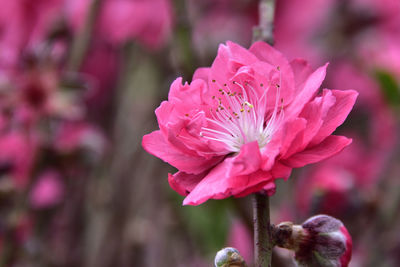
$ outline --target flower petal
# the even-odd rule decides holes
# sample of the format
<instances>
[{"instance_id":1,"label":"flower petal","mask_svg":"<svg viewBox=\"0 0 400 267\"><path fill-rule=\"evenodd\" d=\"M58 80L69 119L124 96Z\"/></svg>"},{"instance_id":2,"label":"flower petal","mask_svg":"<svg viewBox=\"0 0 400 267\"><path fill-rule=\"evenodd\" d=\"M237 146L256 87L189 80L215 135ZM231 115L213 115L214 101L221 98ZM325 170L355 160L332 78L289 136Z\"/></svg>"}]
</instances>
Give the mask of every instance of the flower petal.
<instances>
[{"instance_id":1,"label":"flower petal","mask_svg":"<svg viewBox=\"0 0 400 267\"><path fill-rule=\"evenodd\" d=\"M287 122L283 129L282 130L283 134L282 141L282 146L280 150L281 159L282 158L287 158L287 152L293 147L298 147L298 142L300 141L296 140L300 134L302 137L302 132L303 132L306 126L307 122L304 118L294 118Z\"/></svg>"},{"instance_id":2,"label":"flower petal","mask_svg":"<svg viewBox=\"0 0 400 267\"><path fill-rule=\"evenodd\" d=\"M339 136L331 135L318 145L311 148L298 153L292 156L288 159L283 161L284 164L294 168L302 167L308 164L314 163L330 157L338 153L351 143L352 139L347 138L343 136Z\"/></svg>"},{"instance_id":3,"label":"flower petal","mask_svg":"<svg viewBox=\"0 0 400 267\"><path fill-rule=\"evenodd\" d=\"M295 59L290 62L290 64L293 70L295 83L296 88L301 88L305 82L306 82L308 77L313 73L311 66L308 64L306 60L302 59Z\"/></svg>"},{"instance_id":4,"label":"flower petal","mask_svg":"<svg viewBox=\"0 0 400 267\"><path fill-rule=\"evenodd\" d=\"M291 67L288 61L282 53L277 50L273 47L264 42L255 42L249 49L260 61L265 62L273 66L276 71L278 66L279 67L278 71L282 74L277 83L279 83L281 88L281 96L284 100L285 105L291 102L293 98L295 85L293 72ZM272 100L275 100L275 95L269 92L268 95ZM259 68L257 72L263 72L263 69Z\"/></svg>"},{"instance_id":5,"label":"flower petal","mask_svg":"<svg viewBox=\"0 0 400 267\"><path fill-rule=\"evenodd\" d=\"M208 67L201 67L203 68L198 68L193 75L193 81L197 79L200 79L206 82L208 82L210 73L210 68Z\"/></svg>"},{"instance_id":6,"label":"flower petal","mask_svg":"<svg viewBox=\"0 0 400 267\"><path fill-rule=\"evenodd\" d=\"M329 64L325 64L325 65L319 68L311 74L305 82L303 87L298 91L297 96L293 100L290 105L285 111L285 117L288 118L296 116L300 113L306 103L310 101L314 97L321 85L326 75L326 69Z\"/></svg>"},{"instance_id":7,"label":"flower petal","mask_svg":"<svg viewBox=\"0 0 400 267\"><path fill-rule=\"evenodd\" d=\"M197 205L201 204L209 199L223 199L232 196L240 197L255 192L260 191L263 187L265 185L272 181L271 174L260 170L251 174L231 177L224 176L225 170L219 165L211 171L194 189L184 200L183 205Z\"/></svg>"},{"instance_id":8,"label":"flower petal","mask_svg":"<svg viewBox=\"0 0 400 267\"><path fill-rule=\"evenodd\" d=\"M274 179L282 178L286 180L288 179L291 174L292 170L292 167L288 166L285 164L281 162L276 162L276 163L271 171L271 174Z\"/></svg>"},{"instance_id":9,"label":"flower petal","mask_svg":"<svg viewBox=\"0 0 400 267\"><path fill-rule=\"evenodd\" d=\"M212 87L217 92L220 84L227 83L232 75L242 66L246 65L250 65L258 60L255 55L250 52L244 48L234 43L228 41L226 45L221 44L218 49L218 54L211 67L210 70L211 75L209 75L209 86ZM211 82L214 80L218 82L218 83Z\"/></svg>"},{"instance_id":10,"label":"flower petal","mask_svg":"<svg viewBox=\"0 0 400 267\"><path fill-rule=\"evenodd\" d=\"M314 137L309 145L315 145L319 143L332 133L338 126L342 124L350 112L355 103L358 93L353 90L340 91L342 90L330 90L335 97L336 101L332 108L330 108L326 115L318 133Z\"/></svg>"},{"instance_id":11,"label":"flower petal","mask_svg":"<svg viewBox=\"0 0 400 267\"><path fill-rule=\"evenodd\" d=\"M218 199L225 198L234 195L236 195L247 189L265 181L265 178L269 178L270 174L266 172L260 171L261 157L259 150L258 143L255 141L242 146L240 153L236 156L227 158L213 169L206 176L193 190L184 201L184 205L197 205L211 198Z\"/></svg>"},{"instance_id":12,"label":"flower petal","mask_svg":"<svg viewBox=\"0 0 400 267\"><path fill-rule=\"evenodd\" d=\"M183 172L180 171L174 174L168 174L168 181L172 189L174 190L181 195L184 196L188 195L193 189L204 177L206 173L206 172L198 174L190 174Z\"/></svg>"},{"instance_id":13,"label":"flower petal","mask_svg":"<svg viewBox=\"0 0 400 267\"><path fill-rule=\"evenodd\" d=\"M143 148L148 152L152 154L175 167L181 171L191 174L197 174L201 173L221 161L221 157L215 157L208 159L191 155L184 153L168 142L163 135L161 131L157 130L143 137L142 144Z\"/></svg>"},{"instance_id":14,"label":"flower petal","mask_svg":"<svg viewBox=\"0 0 400 267\"><path fill-rule=\"evenodd\" d=\"M288 158L292 155L300 151L303 151L309 144L321 127L328 111L335 103L336 99L332 94L330 90L325 90L322 96L316 98L312 101L306 104L300 115L306 122L305 126L299 133L293 141L290 146L287 152L283 158Z\"/></svg>"}]
</instances>

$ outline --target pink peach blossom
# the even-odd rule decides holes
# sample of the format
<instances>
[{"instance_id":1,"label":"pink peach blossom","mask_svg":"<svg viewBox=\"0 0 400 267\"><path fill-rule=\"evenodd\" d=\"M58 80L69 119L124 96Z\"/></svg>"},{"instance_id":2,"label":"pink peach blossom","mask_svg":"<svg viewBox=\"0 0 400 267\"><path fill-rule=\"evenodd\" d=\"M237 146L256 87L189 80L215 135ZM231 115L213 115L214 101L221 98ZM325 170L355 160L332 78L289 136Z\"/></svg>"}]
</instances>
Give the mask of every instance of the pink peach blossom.
<instances>
[{"instance_id":1,"label":"pink peach blossom","mask_svg":"<svg viewBox=\"0 0 400 267\"><path fill-rule=\"evenodd\" d=\"M174 81L169 92L168 101L162 102L156 113L160 129L143 137L143 146L147 151L176 167L180 171L168 177L171 187L179 193L187 196L184 201L185 205L198 205L209 199L220 199L232 196L239 197L264 190L271 195L275 189L274 179L289 177L292 169L317 162L336 154L351 143L351 139L331 134L343 122L354 105L357 95L353 90L342 91L325 89L318 95L321 84L325 77L327 64L313 71L304 60L295 60L289 63L281 53L264 42L256 42L248 50L232 42L227 42L227 45L220 45L217 57L210 68L201 68L196 71L191 84L182 84L181 77Z\"/></svg>"},{"instance_id":2,"label":"pink peach blossom","mask_svg":"<svg viewBox=\"0 0 400 267\"><path fill-rule=\"evenodd\" d=\"M33 208L39 209L51 207L57 204L62 200L64 193L64 187L60 179L60 175L56 171L52 170L47 170L40 175L37 182L35 183L31 192L30 193L30 202Z\"/></svg>"},{"instance_id":3,"label":"pink peach blossom","mask_svg":"<svg viewBox=\"0 0 400 267\"><path fill-rule=\"evenodd\" d=\"M16 188L22 190L28 185L30 178L30 172L33 166L37 149L37 144L36 140L23 134L19 132L10 132L5 134L0 137L0 164L4 165L8 165L10 168L7 173L11 176L13 182Z\"/></svg>"},{"instance_id":4,"label":"pink peach blossom","mask_svg":"<svg viewBox=\"0 0 400 267\"><path fill-rule=\"evenodd\" d=\"M396 0L350 0L346 1L334 0L282 0L277 1L275 27L275 31L276 47L286 54L290 58L294 58L299 56L308 58L312 65L317 65L328 60L332 62L338 58L354 59L354 56L358 56L361 47L368 46L368 42L377 43L382 35L396 36L400 36L400 2ZM380 47L375 52L383 55L386 54L386 50ZM390 61L395 62L395 57Z\"/></svg>"},{"instance_id":5,"label":"pink peach blossom","mask_svg":"<svg viewBox=\"0 0 400 267\"><path fill-rule=\"evenodd\" d=\"M0 12L0 26L2 30L0 34L0 48L2 52L0 55L0 68L11 68L15 66L23 50L28 47L31 47L43 40L53 24L59 17L64 0L15 0L11 1L5 0L0 0L1 9Z\"/></svg>"},{"instance_id":6,"label":"pink peach blossom","mask_svg":"<svg viewBox=\"0 0 400 267\"><path fill-rule=\"evenodd\" d=\"M83 101L79 97L81 93L77 91L73 92L65 90L60 90L58 83L60 74L54 68L44 68L37 67L20 72L10 80L17 85L16 91L10 91L8 97L15 100L14 103L18 120L25 122L28 124L32 124L44 116L55 116L66 119L73 119L82 118L84 115Z\"/></svg>"},{"instance_id":7,"label":"pink peach blossom","mask_svg":"<svg viewBox=\"0 0 400 267\"><path fill-rule=\"evenodd\" d=\"M75 122L63 122L57 130L55 135L54 146L57 151L61 153L66 154L73 153L81 149L86 149L96 153L100 154L104 151L105 145L105 137L101 134L101 130L88 123L83 121L79 121Z\"/></svg>"},{"instance_id":8,"label":"pink peach blossom","mask_svg":"<svg viewBox=\"0 0 400 267\"><path fill-rule=\"evenodd\" d=\"M400 26L399 27L399 34L396 35L391 33L387 34L378 33L373 36L366 36L360 44L359 47L360 54L360 58L366 66L368 66L369 70L373 71L377 69L386 71L396 76L399 81L400 79ZM397 23L400 25L400 21Z\"/></svg>"}]
</instances>

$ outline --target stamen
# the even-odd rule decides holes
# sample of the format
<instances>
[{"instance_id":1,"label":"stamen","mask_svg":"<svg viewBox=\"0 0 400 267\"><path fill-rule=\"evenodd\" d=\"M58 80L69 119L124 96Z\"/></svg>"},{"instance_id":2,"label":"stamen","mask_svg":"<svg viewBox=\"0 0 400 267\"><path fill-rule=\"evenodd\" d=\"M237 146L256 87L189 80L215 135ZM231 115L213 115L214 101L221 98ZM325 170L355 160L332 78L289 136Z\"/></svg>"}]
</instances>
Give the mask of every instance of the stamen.
<instances>
[{"instance_id":1,"label":"stamen","mask_svg":"<svg viewBox=\"0 0 400 267\"><path fill-rule=\"evenodd\" d=\"M279 67L276 68L280 73L280 79L279 84L276 84L276 93L275 106L268 117L266 113L267 105L267 93L272 86L268 86L264 91L260 97L258 92L247 82L243 85L236 81L232 81L232 84L241 88L240 92L233 91L225 82L222 87L216 80L211 80L217 84L217 88L222 97L211 96L217 108L210 110L211 118L206 119L210 123L208 127L203 127L200 136L207 139L223 143L226 149L224 153L239 152L242 145L249 142L257 141L260 148L264 147L270 140L282 122L284 114L283 109L283 100L280 96L281 73ZM259 88L263 87L262 83Z\"/></svg>"}]
</instances>

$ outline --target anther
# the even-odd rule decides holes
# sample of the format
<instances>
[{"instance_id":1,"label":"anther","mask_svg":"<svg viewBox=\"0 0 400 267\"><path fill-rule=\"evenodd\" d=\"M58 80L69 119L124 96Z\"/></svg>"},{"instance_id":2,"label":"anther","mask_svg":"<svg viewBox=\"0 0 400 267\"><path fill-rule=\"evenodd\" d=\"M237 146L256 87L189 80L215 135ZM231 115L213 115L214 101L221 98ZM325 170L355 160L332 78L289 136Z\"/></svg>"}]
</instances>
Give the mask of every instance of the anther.
<instances>
[{"instance_id":1,"label":"anther","mask_svg":"<svg viewBox=\"0 0 400 267\"><path fill-rule=\"evenodd\" d=\"M253 108L254 106L250 103L246 101L243 103L246 104L248 107Z\"/></svg>"}]
</instances>

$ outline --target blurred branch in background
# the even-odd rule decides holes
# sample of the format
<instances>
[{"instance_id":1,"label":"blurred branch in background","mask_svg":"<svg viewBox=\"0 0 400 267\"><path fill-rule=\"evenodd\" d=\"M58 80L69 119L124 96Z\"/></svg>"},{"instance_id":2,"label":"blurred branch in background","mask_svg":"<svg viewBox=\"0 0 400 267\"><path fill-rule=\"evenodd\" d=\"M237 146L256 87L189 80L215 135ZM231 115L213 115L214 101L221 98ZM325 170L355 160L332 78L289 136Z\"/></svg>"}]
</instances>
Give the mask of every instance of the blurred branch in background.
<instances>
[{"instance_id":1,"label":"blurred branch in background","mask_svg":"<svg viewBox=\"0 0 400 267\"><path fill-rule=\"evenodd\" d=\"M275 5L276 0L259 0L259 24L253 28L253 42L258 41L264 41L272 45L274 44L274 37L273 33L274 25L274 19L276 4Z\"/></svg>"},{"instance_id":2,"label":"blurred branch in background","mask_svg":"<svg viewBox=\"0 0 400 267\"><path fill-rule=\"evenodd\" d=\"M89 9L87 13L83 27L80 30L74 37L67 65L67 69L70 71L78 71L82 64L87 54L90 44L91 40L93 37L96 21L98 18L100 9L101 9L102 0L91 0Z\"/></svg>"}]
</instances>

